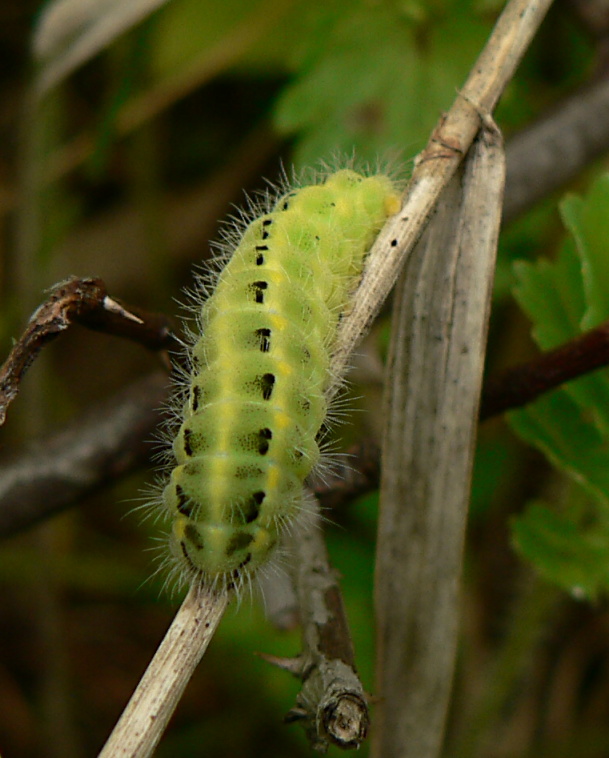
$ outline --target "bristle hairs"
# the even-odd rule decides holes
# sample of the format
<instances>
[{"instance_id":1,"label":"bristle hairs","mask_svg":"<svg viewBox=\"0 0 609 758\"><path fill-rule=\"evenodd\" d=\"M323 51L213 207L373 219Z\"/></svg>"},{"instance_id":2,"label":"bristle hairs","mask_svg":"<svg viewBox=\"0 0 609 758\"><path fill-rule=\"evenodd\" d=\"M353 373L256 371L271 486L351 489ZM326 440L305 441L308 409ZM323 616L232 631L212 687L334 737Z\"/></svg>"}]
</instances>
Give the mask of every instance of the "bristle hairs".
<instances>
[{"instance_id":1,"label":"bristle hairs","mask_svg":"<svg viewBox=\"0 0 609 758\"><path fill-rule=\"evenodd\" d=\"M329 369L337 327L361 276L365 255L388 216L400 210L397 184L384 174L365 176L349 168L316 173L314 184L283 185L273 199L269 194L261 205L233 220L218 257L198 279L198 291L190 296L197 305L197 330L189 351L190 373L180 390L179 428L172 445L175 462L162 494L163 511L173 521L169 540L172 565L181 579L196 580L221 588L240 588L272 556L282 532L294 523L302 509L302 485L319 460L318 436L328 414L325 394L331 381ZM218 272L218 258L225 265ZM233 247L229 258L226 245Z\"/></svg>"}]
</instances>

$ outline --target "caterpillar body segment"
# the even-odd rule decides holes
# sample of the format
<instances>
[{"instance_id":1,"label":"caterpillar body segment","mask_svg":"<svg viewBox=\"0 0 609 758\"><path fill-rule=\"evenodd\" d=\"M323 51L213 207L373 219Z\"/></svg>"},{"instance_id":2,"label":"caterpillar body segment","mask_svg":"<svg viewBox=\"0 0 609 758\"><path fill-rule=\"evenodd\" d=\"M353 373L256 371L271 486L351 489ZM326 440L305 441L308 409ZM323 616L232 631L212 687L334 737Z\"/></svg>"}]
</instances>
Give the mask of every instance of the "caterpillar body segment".
<instances>
[{"instance_id":1,"label":"caterpillar body segment","mask_svg":"<svg viewBox=\"0 0 609 758\"><path fill-rule=\"evenodd\" d=\"M224 269L219 274L214 292L202 305L199 319L201 334L190 350L192 370L181 425L172 445L176 464L163 491L163 503L173 521L170 539L171 552L180 570L188 577L227 587L239 585L269 559L284 530L295 520L302 502L302 484L319 460L318 436L327 414L326 392L330 381L329 368L337 326L362 273L365 255L387 217L399 209L399 196L393 182L384 175L365 177L346 168L331 175L321 184L307 186L284 194L269 211L250 223Z\"/></svg>"}]
</instances>

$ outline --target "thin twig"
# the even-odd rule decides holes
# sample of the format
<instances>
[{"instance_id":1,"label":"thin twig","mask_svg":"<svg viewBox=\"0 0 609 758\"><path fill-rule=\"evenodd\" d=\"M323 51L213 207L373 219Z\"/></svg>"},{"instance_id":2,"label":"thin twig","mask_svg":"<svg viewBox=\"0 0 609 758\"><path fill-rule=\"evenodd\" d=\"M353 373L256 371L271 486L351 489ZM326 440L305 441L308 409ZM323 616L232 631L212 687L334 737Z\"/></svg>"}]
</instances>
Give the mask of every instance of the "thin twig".
<instances>
[{"instance_id":1,"label":"thin twig","mask_svg":"<svg viewBox=\"0 0 609 758\"><path fill-rule=\"evenodd\" d=\"M145 758L153 753L187 684L213 636L228 603L227 593L218 594L195 583L191 588L121 717L100 754L98 758Z\"/></svg>"},{"instance_id":2,"label":"thin twig","mask_svg":"<svg viewBox=\"0 0 609 758\"><path fill-rule=\"evenodd\" d=\"M167 396L169 381L166 373L159 371L135 381L110 398L91 409L54 435L29 444L26 450L1 462L0 467L0 537L4 537L48 518L104 486L111 484L137 466L149 461L151 452L150 440L160 421L159 409Z\"/></svg>"},{"instance_id":3,"label":"thin twig","mask_svg":"<svg viewBox=\"0 0 609 758\"><path fill-rule=\"evenodd\" d=\"M173 336L169 320L165 317L132 308L127 309L109 297L103 280L94 278L73 278L56 286L48 298L33 314L24 333L16 343L0 370L0 427L4 422L7 408L17 395L24 375L43 347L74 324L78 323L91 329L134 340L153 350L166 350L178 344Z\"/></svg>"},{"instance_id":4,"label":"thin twig","mask_svg":"<svg viewBox=\"0 0 609 758\"><path fill-rule=\"evenodd\" d=\"M508 222L540 200L565 184L586 166L609 149L609 79L605 78L598 82L582 88L567 99L557 105L540 119L513 137L508 143L506 149L507 170L504 209L504 223Z\"/></svg>"},{"instance_id":5,"label":"thin twig","mask_svg":"<svg viewBox=\"0 0 609 758\"><path fill-rule=\"evenodd\" d=\"M330 743L346 748L359 747L366 736L369 722L367 699L355 667L355 658L336 570L331 569L316 506L315 513L288 541L294 553L293 563L296 589L301 617L303 650L299 658L287 660L264 656L271 662L288 670L302 680L303 685L297 697L296 706L287 714L286 721L302 723L311 744L315 749L325 751Z\"/></svg>"},{"instance_id":6,"label":"thin twig","mask_svg":"<svg viewBox=\"0 0 609 758\"><path fill-rule=\"evenodd\" d=\"M545 393L555 389L564 383L592 372L609 364L609 321L552 350L544 353L530 362L509 368L497 377L487 382L483 393L480 414L480 421L508 410L523 406Z\"/></svg>"}]
</instances>

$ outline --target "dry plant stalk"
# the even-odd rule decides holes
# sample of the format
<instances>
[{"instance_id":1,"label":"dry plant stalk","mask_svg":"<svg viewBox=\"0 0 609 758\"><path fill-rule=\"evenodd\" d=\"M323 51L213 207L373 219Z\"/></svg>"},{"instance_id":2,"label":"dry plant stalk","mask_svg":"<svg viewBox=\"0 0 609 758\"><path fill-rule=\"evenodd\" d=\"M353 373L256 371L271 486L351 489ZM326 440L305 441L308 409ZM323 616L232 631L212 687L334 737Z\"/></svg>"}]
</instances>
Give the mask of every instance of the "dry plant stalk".
<instances>
[{"instance_id":1,"label":"dry plant stalk","mask_svg":"<svg viewBox=\"0 0 609 758\"><path fill-rule=\"evenodd\" d=\"M441 204L397 283L390 354L387 368L383 460L375 590L377 611L377 714L374 755L386 758L435 758L441 748L456 651L461 567L490 305L505 174L505 163L500 134L496 131L482 133L467 159L463 176L456 175L442 194Z\"/></svg>"},{"instance_id":2,"label":"dry plant stalk","mask_svg":"<svg viewBox=\"0 0 609 758\"><path fill-rule=\"evenodd\" d=\"M168 0L131 0L127 3L122 0L55 0L44 9L33 38L33 49L37 59L45 62L34 87L40 97L119 36L164 4Z\"/></svg>"},{"instance_id":3,"label":"dry plant stalk","mask_svg":"<svg viewBox=\"0 0 609 758\"><path fill-rule=\"evenodd\" d=\"M350 354L370 324L393 285L402 266L414 247L442 191L451 179L479 129L481 115L491 112L530 42L550 5L552 0L512 0L506 7L454 105L434 131L427 147L419 157L405 196L403 209L385 225L371 252L362 282L354 300L355 306L340 328L338 347L332 367L333 375L342 376ZM147 701L140 694L141 684L100 757L128 756L142 758L151 754L170 715L177 702L176 689L171 689L171 704L160 711L158 699L154 701L154 708L147 716L143 711ZM200 626L203 609L191 599L199 590L191 590L169 632L176 647L175 657L169 664L154 666L154 677L173 681L175 661L179 661L183 679L191 675L203 652L192 647L203 643L192 631ZM217 598L207 597L209 617L218 623L226 605L226 597ZM124 735L125 740L133 738L136 731L138 741L137 750L123 751L117 733ZM178 619L182 633L176 640L172 631ZM149 669L144 678L148 689L151 676ZM157 655L154 660L162 664L166 657ZM147 726L151 737L147 738L141 730ZM132 723L132 713L138 714L137 724ZM452 660L447 675L450 680ZM403 744L409 743L407 735Z\"/></svg>"},{"instance_id":4,"label":"dry plant stalk","mask_svg":"<svg viewBox=\"0 0 609 758\"><path fill-rule=\"evenodd\" d=\"M205 651L221 619L228 602L227 593L217 594L197 584L193 584L132 697L98 758L144 758L152 754L193 672Z\"/></svg>"}]
</instances>

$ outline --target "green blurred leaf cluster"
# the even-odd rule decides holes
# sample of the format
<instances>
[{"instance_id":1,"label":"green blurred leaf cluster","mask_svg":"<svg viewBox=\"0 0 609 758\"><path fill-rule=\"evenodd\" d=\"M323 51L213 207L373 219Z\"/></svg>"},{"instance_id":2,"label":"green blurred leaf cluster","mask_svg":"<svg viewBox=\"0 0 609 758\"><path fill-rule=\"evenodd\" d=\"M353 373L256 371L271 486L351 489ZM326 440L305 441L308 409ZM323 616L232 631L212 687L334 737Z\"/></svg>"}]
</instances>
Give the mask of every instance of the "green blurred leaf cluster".
<instances>
[{"instance_id":1,"label":"green blurred leaf cluster","mask_svg":"<svg viewBox=\"0 0 609 758\"><path fill-rule=\"evenodd\" d=\"M336 0L330 3L315 0L311 2L263 0L254 3L234 0L221 4L189 0L169 4L160 17L154 36L152 69L156 77L165 78L191 67L210 65L229 59L233 72L291 77L279 94L274 110L274 124L281 134L297 138L295 161L300 167L336 155L357 155L360 160L369 162L419 150L440 113L449 106L487 36L496 9L473 2L428 2L387 0L373 4L364 0Z\"/></svg>"},{"instance_id":2,"label":"green blurred leaf cluster","mask_svg":"<svg viewBox=\"0 0 609 758\"><path fill-rule=\"evenodd\" d=\"M542 451L554 466L565 473L574 484L568 487L558 510L537 502L513 522L513 536L517 549L548 578L561 586L592 597L609 590L609 370L603 369L568 384L509 416L510 425L522 438ZM533 323L533 334L541 349L551 349L609 318L609 174L596 180L585 197L568 195L560 205L561 216L570 235L565 241L556 260L515 264L517 280L516 298Z\"/></svg>"},{"instance_id":3,"label":"green blurred leaf cluster","mask_svg":"<svg viewBox=\"0 0 609 758\"><path fill-rule=\"evenodd\" d=\"M462 3L458 13L446 3L379 3L349 2L335 5L315 19L316 26L299 52L295 80L281 93L275 113L277 126L285 134L300 134L296 162L305 164L334 151L349 154L354 151L360 158L372 161L389 150L418 151L426 134L455 95L455 82L464 78L488 32L488 25L472 10L471 3Z\"/></svg>"}]
</instances>

